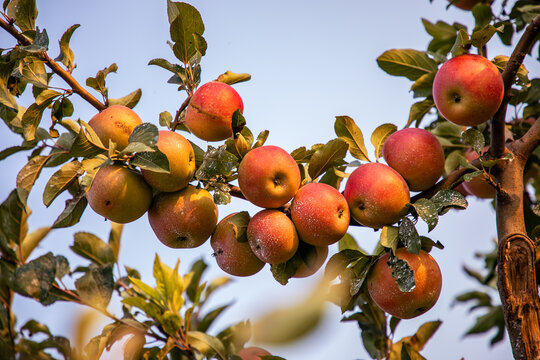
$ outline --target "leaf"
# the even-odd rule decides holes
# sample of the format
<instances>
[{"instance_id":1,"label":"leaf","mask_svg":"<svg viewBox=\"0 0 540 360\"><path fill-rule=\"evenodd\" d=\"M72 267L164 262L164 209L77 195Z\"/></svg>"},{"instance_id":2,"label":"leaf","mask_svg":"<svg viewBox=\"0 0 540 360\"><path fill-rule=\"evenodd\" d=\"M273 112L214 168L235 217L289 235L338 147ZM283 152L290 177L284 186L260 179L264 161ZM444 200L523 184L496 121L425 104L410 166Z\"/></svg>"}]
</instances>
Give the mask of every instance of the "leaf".
<instances>
[{"instance_id":1,"label":"leaf","mask_svg":"<svg viewBox=\"0 0 540 360\"><path fill-rule=\"evenodd\" d=\"M356 250L362 252L364 252L359 246L357 242L354 238L353 236L348 233L346 233L338 242L338 250L341 251L347 249Z\"/></svg>"},{"instance_id":2,"label":"leaf","mask_svg":"<svg viewBox=\"0 0 540 360\"><path fill-rule=\"evenodd\" d=\"M189 343L192 347L196 349L208 358L210 358L212 354L217 354L218 357L222 359L226 359L226 355L225 349L222 343L218 338L208 335L203 332L197 331L188 331L187 335Z\"/></svg>"},{"instance_id":3,"label":"leaf","mask_svg":"<svg viewBox=\"0 0 540 360\"><path fill-rule=\"evenodd\" d=\"M114 286L114 282L111 263L101 267L91 263L90 267L86 273L75 281L75 286L79 295L84 302L98 308L102 309L106 308L111 298Z\"/></svg>"},{"instance_id":4,"label":"leaf","mask_svg":"<svg viewBox=\"0 0 540 360\"><path fill-rule=\"evenodd\" d=\"M388 261L388 265L392 270L392 275L396 281L399 289L403 292L411 292L415 287L415 283L414 272L409 266L407 262L392 255L391 255Z\"/></svg>"},{"instance_id":5,"label":"leaf","mask_svg":"<svg viewBox=\"0 0 540 360\"><path fill-rule=\"evenodd\" d=\"M108 244L112 250L113 252L114 257L114 261L117 262L118 260L119 253L122 233L124 224L114 223L116 222L111 222L111 229L109 235Z\"/></svg>"},{"instance_id":6,"label":"leaf","mask_svg":"<svg viewBox=\"0 0 540 360\"><path fill-rule=\"evenodd\" d=\"M410 49L405 49L401 50L397 49L392 49L385 52L378 57L377 60L379 67L389 74L396 76L404 76L413 81L421 77L422 75L437 71L437 63L428 56L426 52Z\"/></svg>"},{"instance_id":7,"label":"leaf","mask_svg":"<svg viewBox=\"0 0 540 360\"><path fill-rule=\"evenodd\" d=\"M35 29L35 23L37 16L38 12L35 0L11 0L7 7L7 12L8 16L14 19L16 24L23 32Z\"/></svg>"},{"instance_id":8,"label":"leaf","mask_svg":"<svg viewBox=\"0 0 540 360\"><path fill-rule=\"evenodd\" d=\"M333 280L344 271L349 265L358 260L364 258L368 258L368 256L362 252L358 250L349 249L345 249L340 251L332 256L328 261L326 265L324 275L326 280Z\"/></svg>"},{"instance_id":9,"label":"leaf","mask_svg":"<svg viewBox=\"0 0 540 360\"><path fill-rule=\"evenodd\" d=\"M19 172L16 179L17 192L22 202L25 203L32 188L46 162L51 156L44 156L40 155L32 158L29 161Z\"/></svg>"},{"instance_id":10,"label":"leaf","mask_svg":"<svg viewBox=\"0 0 540 360\"><path fill-rule=\"evenodd\" d=\"M100 93L106 98L108 98L108 90L106 86L105 87L106 81L105 83L106 76L118 70L118 66L114 63L107 68L102 69L97 72L95 78L90 77L86 79L86 85L94 89Z\"/></svg>"},{"instance_id":11,"label":"leaf","mask_svg":"<svg viewBox=\"0 0 540 360\"><path fill-rule=\"evenodd\" d=\"M160 173L170 173L169 162L165 154L160 151L156 148L155 151L151 152L146 151L136 153L134 157L131 159L130 163L132 166L136 166L142 169Z\"/></svg>"},{"instance_id":12,"label":"leaf","mask_svg":"<svg viewBox=\"0 0 540 360\"><path fill-rule=\"evenodd\" d=\"M346 142L349 146L349 150L351 153L351 155L357 159L364 161L370 161L364 142L363 135L361 131L352 118L345 116L336 116L336 120L334 124L334 128L336 135Z\"/></svg>"},{"instance_id":13,"label":"leaf","mask_svg":"<svg viewBox=\"0 0 540 360\"><path fill-rule=\"evenodd\" d=\"M76 23L66 30L62 36L59 42L60 48L60 53L55 60L63 63L66 67L69 70L74 68L74 56L73 52L69 46L69 43L74 32L80 25Z\"/></svg>"},{"instance_id":14,"label":"leaf","mask_svg":"<svg viewBox=\"0 0 540 360\"><path fill-rule=\"evenodd\" d=\"M487 44L494 34L502 30L495 27L493 25L487 24L482 28L478 30L473 31L471 37L471 41L472 45L480 49Z\"/></svg>"},{"instance_id":15,"label":"leaf","mask_svg":"<svg viewBox=\"0 0 540 360\"><path fill-rule=\"evenodd\" d=\"M422 22L426 30L433 38L433 39L428 46L428 51L440 54L445 55L449 52L455 42L456 36L457 31L462 28L466 29L463 25L455 23L451 25L442 21L438 21L434 24L423 18L422 17Z\"/></svg>"},{"instance_id":16,"label":"leaf","mask_svg":"<svg viewBox=\"0 0 540 360\"><path fill-rule=\"evenodd\" d=\"M387 138L393 133L397 130L397 126L389 123L385 123L377 127L373 132L370 139L375 149L375 157L377 161L382 155L382 148Z\"/></svg>"},{"instance_id":17,"label":"leaf","mask_svg":"<svg viewBox=\"0 0 540 360\"><path fill-rule=\"evenodd\" d=\"M87 200L84 191L81 190L72 197L74 198L66 200L65 204L65 208L55 221L52 226L52 228L60 228L69 227L77 223L82 215L87 205Z\"/></svg>"},{"instance_id":18,"label":"leaf","mask_svg":"<svg viewBox=\"0 0 540 360\"><path fill-rule=\"evenodd\" d=\"M391 249L395 254L395 252L397 248L399 237L399 231L398 227L392 226L384 226L381 231L380 238L380 244L385 247Z\"/></svg>"},{"instance_id":19,"label":"leaf","mask_svg":"<svg viewBox=\"0 0 540 360\"><path fill-rule=\"evenodd\" d=\"M115 261L115 257L112 249L110 245L106 243L98 237L90 233L84 232L78 232L74 234L74 242L72 246L70 246L71 250L77 254L99 265L113 264Z\"/></svg>"},{"instance_id":20,"label":"leaf","mask_svg":"<svg viewBox=\"0 0 540 360\"><path fill-rule=\"evenodd\" d=\"M178 271L179 260L178 260L174 269L172 269L162 263L158 255L156 254L153 267L153 275L156 280L156 289L160 292L172 311L176 313L180 310L184 303L182 296L184 289L183 279L179 276Z\"/></svg>"},{"instance_id":21,"label":"leaf","mask_svg":"<svg viewBox=\"0 0 540 360\"><path fill-rule=\"evenodd\" d=\"M472 13L475 19L475 30L480 29L489 24L493 18L493 14L490 6L486 4L480 3L478 4L472 8ZM474 31L473 34L474 36Z\"/></svg>"},{"instance_id":22,"label":"leaf","mask_svg":"<svg viewBox=\"0 0 540 360\"><path fill-rule=\"evenodd\" d=\"M174 43L173 50L176 57L186 65L197 52L197 46L194 34L201 35L204 33L204 25L200 13L192 6L186 3L173 3L177 10L177 14L174 19L170 24L170 34L171 38Z\"/></svg>"},{"instance_id":23,"label":"leaf","mask_svg":"<svg viewBox=\"0 0 540 360\"><path fill-rule=\"evenodd\" d=\"M258 147L263 146L267 139L269 134L269 130L262 130L257 137L255 144L253 144L253 148L257 148Z\"/></svg>"},{"instance_id":24,"label":"leaf","mask_svg":"<svg viewBox=\"0 0 540 360\"><path fill-rule=\"evenodd\" d=\"M154 124L148 123L144 123L135 127L129 137L129 143L134 143L138 142L146 145L149 147L153 147L157 146L159 135L159 130Z\"/></svg>"},{"instance_id":25,"label":"leaf","mask_svg":"<svg viewBox=\"0 0 540 360\"><path fill-rule=\"evenodd\" d=\"M186 287L186 292L191 302L195 303L196 294L203 273L208 266L206 264L203 260L197 260L192 266L190 271L193 275L188 283Z\"/></svg>"},{"instance_id":26,"label":"leaf","mask_svg":"<svg viewBox=\"0 0 540 360\"><path fill-rule=\"evenodd\" d=\"M436 72L432 72L427 74L423 75L419 78L412 84L410 89L413 93L413 97L416 98L422 97L431 98L432 94L432 88Z\"/></svg>"},{"instance_id":27,"label":"leaf","mask_svg":"<svg viewBox=\"0 0 540 360\"><path fill-rule=\"evenodd\" d=\"M282 263L276 264L272 264L270 267L271 272L275 280L282 285L286 285L291 277L292 278L303 263L302 257L298 250L293 256L293 257L286 261Z\"/></svg>"},{"instance_id":28,"label":"leaf","mask_svg":"<svg viewBox=\"0 0 540 360\"><path fill-rule=\"evenodd\" d=\"M49 103L50 104L54 98L59 96L63 94L61 93L51 89L46 89L42 91L41 91L39 95L37 96L35 100L35 104L39 106L45 103Z\"/></svg>"},{"instance_id":29,"label":"leaf","mask_svg":"<svg viewBox=\"0 0 540 360\"><path fill-rule=\"evenodd\" d=\"M49 233L51 231L51 227L41 227L25 236L21 243L21 248L23 259L27 259L32 252L39 244Z\"/></svg>"},{"instance_id":30,"label":"leaf","mask_svg":"<svg viewBox=\"0 0 540 360\"><path fill-rule=\"evenodd\" d=\"M13 243L19 245L26 235L28 229L27 220L29 209L25 208L25 206L20 200L16 190L13 190L6 199L0 206L0 244L5 252L11 254L12 252L10 245Z\"/></svg>"},{"instance_id":31,"label":"leaf","mask_svg":"<svg viewBox=\"0 0 540 360\"><path fill-rule=\"evenodd\" d=\"M479 130L472 128L470 128L463 132L462 137L463 141L466 145L470 145L473 149L475 151L479 154L482 153L482 150L485 145L485 140L483 135Z\"/></svg>"},{"instance_id":32,"label":"leaf","mask_svg":"<svg viewBox=\"0 0 540 360\"><path fill-rule=\"evenodd\" d=\"M116 105L122 105L132 109L137 105L142 95L142 91L140 88L120 98L115 99L109 98L109 106Z\"/></svg>"},{"instance_id":33,"label":"leaf","mask_svg":"<svg viewBox=\"0 0 540 360\"><path fill-rule=\"evenodd\" d=\"M47 183L44 190L43 197L43 202L47 208L49 207L56 197L64 191L68 189L73 183L81 174L82 165L79 161L75 160L62 166L58 171L53 174Z\"/></svg>"},{"instance_id":34,"label":"leaf","mask_svg":"<svg viewBox=\"0 0 540 360\"><path fill-rule=\"evenodd\" d=\"M107 154L107 149L103 145L93 130L89 127L81 126L79 131L69 151L72 157L79 157L92 158L98 155L103 154Z\"/></svg>"},{"instance_id":35,"label":"leaf","mask_svg":"<svg viewBox=\"0 0 540 360\"><path fill-rule=\"evenodd\" d=\"M226 71L226 72L218 76L217 81L219 81L227 84L230 85L241 82L249 81L251 79L251 75L246 73L235 73L231 71Z\"/></svg>"},{"instance_id":36,"label":"leaf","mask_svg":"<svg viewBox=\"0 0 540 360\"><path fill-rule=\"evenodd\" d=\"M401 222L399 226L399 230L398 232L400 241L402 242L410 253L418 255L421 247L421 240L419 235L412 221L408 218L404 217Z\"/></svg>"},{"instance_id":37,"label":"leaf","mask_svg":"<svg viewBox=\"0 0 540 360\"><path fill-rule=\"evenodd\" d=\"M195 173L195 177L199 180L208 180L220 175L227 176L231 175L233 170L238 166L238 162L237 158L226 150L226 145L222 145L217 148L215 148L209 145L207 151L204 156L202 163Z\"/></svg>"},{"instance_id":38,"label":"leaf","mask_svg":"<svg viewBox=\"0 0 540 360\"><path fill-rule=\"evenodd\" d=\"M349 146L347 142L341 138L337 138L330 141L322 147L318 148L312 156L309 162L308 169L309 176L314 180L335 164L339 162L342 162L347 153L348 146Z\"/></svg>"},{"instance_id":39,"label":"leaf","mask_svg":"<svg viewBox=\"0 0 540 360\"><path fill-rule=\"evenodd\" d=\"M308 163L315 152L315 150L314 149L308 150L303 146L301 147L296 149L291 152L293 153L290 154L297 163Z\"/></svg>"},{"instance_id":40,"label":"leaf","mask_svg":"<svg viewBox=\"0 0 540 360\"><path fill-rule=\"evenodd\" d=\"M413 204L412 204L415 210L422 220L424 220L428 226L428 232L434 229L438 222L439 208L439 204L437 204L428 199L420 198Z\"/></svg>"},{"instance_id":41,"label":"leaf","mask_svg":"<svg viewBox=\"0 0 540 360\"><path fill-rule=\"evenodd\" d=\"M428 98L421 101L417 102L412 105L409 113L409 117L407 122L406 127L408 127L414 122L416 122L416 126L418 126L425 115L429 113L434 106L433 100Z\"/></svg>"},{"instance_id":42,"label":"leaf","mask_svg":"<svg viewBox=\"0 0 540 360\"><path fill-rule=\"evenodd\" d=\"M218 316L230 306L230 304L228 305L221 306L211 311L204 316L201 320L197 326L197 330L203 332L207 332L208 329Z\"/></svg>"},{"instance_id":43,"label":"leaf","mask_svg":"<svg viewBox=\"0 0 540 360\"><path fill-rule=\"evenodd\" d=\"M147 296L155 301L160 304L162 303L162 299L159 292L154 288L148 285L139 279L130 276L129 279L135 289L138 293L143 294Z\"/></svg>"},{"instance_id":44,"label":"leaf","mask_svg":"<svg viewBox=\"0 0 540 360\"><path fill-rule=\"evenodd\" d=\"M438 206L439 212L440 215L444 214L450 208L462 209L466 209L468 205L467 201L462 194L455 190L444 189L437 192L430 200Z\"/></svg>"},{"instance_id":45,"label":"leaf","mask_svg":"<svg viewBox=\"0 0 540 360\"><path fill-rule=\"evenodd\" d=\"M41 105L33 104L24 112L21 122L23 129L24 137L26 141L31 141L36 139L36 132L40 123L45 109L52 101L52 99L43 102Z\"/></svg>"},{"instance_id":46,"label":"leaf","mask_svg":"<svg viewBox=\"0 0 540 360\"><path fill-rule=\"evenodd\" d=\"M521 64L516 75L516 82L521 83L529 83L528 75L528 71L523 64ZM506 67L509 60L509 56L500 55L495 57L492 61L497 67L502 72Z\"/></svg>"},{"instance_id":47,"label":"leaf","mask_svg":"<svg viewBox=\"0 0 540 360\"><path fill-rule=\"evenodd\" d=\"M50 252L16 268L14 274L14 290L25 296L35 298L41 301L45 301L48 297L53 283L55 279L56 267L56 260L53 254Z\"/></svg>"},{"instance_id":48,"label":"leaf","mask_svg":"<svg viewBox=\"0 0 540 360\"><path fill-rule=\"evenodd\" d=\"M471 47L472 43L466 30L462 29L461 28L458 32L455 42L451 50L450 51L453 57L468 53L468 51Z\"/></svg>"}]
</instances>

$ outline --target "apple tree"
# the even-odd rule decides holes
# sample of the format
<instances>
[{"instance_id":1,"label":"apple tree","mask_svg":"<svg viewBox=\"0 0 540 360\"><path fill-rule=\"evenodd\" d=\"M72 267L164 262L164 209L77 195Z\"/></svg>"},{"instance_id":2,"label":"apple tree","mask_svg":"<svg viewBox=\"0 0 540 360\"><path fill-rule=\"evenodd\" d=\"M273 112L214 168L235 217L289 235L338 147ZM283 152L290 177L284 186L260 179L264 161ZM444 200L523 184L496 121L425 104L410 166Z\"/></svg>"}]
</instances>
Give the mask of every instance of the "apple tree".
<instances>
[{"instance_id":1,"label":"apple tree","mask_svg":"<svg viewBox=\"0 0 540 360\"><path fill-rule=\"evenodd\" d=\"M345 321L358 323L364 348L373 359L422 359L421 350L442 323L438 321L425 322L413 335L394 341L395 329L402 320L420 316L434 306L444 285L439 267L429 253L433 249L444 250L444 245L418 230L421 223L431 232L453 210L467 211L467 197L492 198L497 220L497 249L484 256L486 268L479 272L467 269L469 275L478 281L478 290L458 295L455 300L487 311L469 330L469 334L498 330L491 343L499 342L507 331L515 359L540 359L540 309L536 271L537 249L540 233L540 81L523 66L525 56L540 58L533 50L540 37L540 8L533 0L504 1L497 13L488 1L452 1L448 4L470 12L476 25L471 29L456 22L421 20L431 39L426 49L390 49L375 59L384 73L409 79L414 100L407 122L380 124L369 137L375 154L368 154L361 129L351 116L335 116L332 138L324 144L299 145L290 153L266 141L271 129L253 134L243 113L243 101L233 84L250 80L250 74L225 71L212 82L200 83L207 46L201 14L190 4L166 0L172 61L156 57L147 64L165 72L184 99L176 110L163 109L155 123L143 122L134 109L142 95L141 88L119 98L110 98L107 77L119 69L114 63L84 80L78 78L70 42L79 25L70 26L59 40L59 56L51 56L47 31L36 26L38 11L35 0L4 0L0 25L14 45L0 52L0 114L6 130L20 136L21 144L1 150L0 161L24 151L29 157L16 176L16 186L0 206L0 352L10 359L51 359L54 353L67 359L97 359L116 342L128 335L123 358L174 359L281 359L264 350L246 346L252 337L274 343L293 339L313 329L326 301L338 305ZM179 264L166 265L156 253L153 264L154 285L143 282L137 269L119 264L122 227L146 214L157 241L189 252L210 240L218 267L231 276L251 276L267 267L277 282L290 287L289 279L311 276L324 266L321 287L310 304L275 314L252 325L246 318L216 333L209 327L229 306L207 310L205 306L229 277L204 281L205 261L194 262L188 274L179 274ZM38 319L18 324L12 306L14 296L26 296L46 306L62 300L95 309L111 320L88 344L73 344L65 337L55 335ZM65 255L50 253L33 257L33 251L51 230L75 226L88 210L109 219L110 233L107 242L89 231L75 231L70 249L88 263L73 269ZM44 181L43 205L48 208L59 196L69 194L64 209L50 226L31 230L29 196L39 180ZM371 252L365 251L347 231L356 225L375 229L379 245ZM228 205L234 196L260 208L255 215L245 211L218 216L217 205ZM80 119L71 99L78 96L97 110L92 119ZM489 45L499 41L513 49L509 56L488 53ZM110 301L121 301L122 315L108 310ZM294 326L282 319L292 315L306 318ZM501 303L492 300L488 287L496 286ZM48 179L39 178L47 167L54 171ZM196 139L209 142L205 150L197 144ZM337 245L339 251L329 254L329 245Z\"/></svg>"}]
</instances>

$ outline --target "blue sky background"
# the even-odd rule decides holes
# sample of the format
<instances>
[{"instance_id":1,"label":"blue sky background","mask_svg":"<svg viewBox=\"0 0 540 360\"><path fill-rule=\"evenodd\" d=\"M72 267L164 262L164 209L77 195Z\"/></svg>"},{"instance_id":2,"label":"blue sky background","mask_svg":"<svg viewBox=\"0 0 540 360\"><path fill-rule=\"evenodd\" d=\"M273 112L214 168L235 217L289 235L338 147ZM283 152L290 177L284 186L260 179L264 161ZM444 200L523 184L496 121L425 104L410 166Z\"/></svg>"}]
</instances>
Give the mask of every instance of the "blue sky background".
<instances>
[{"instance_id":1,"label":"blue sky background","mask_svg":"<svg viewBox=\"0 0 540 360\"><path fill-rule=\"evenodd\" d=\"M207 55L202 60L202 83L210 81L227 70L250 73L253 80L234 86L243 98L247 123L255 135L266 129L271 130L267 143L280 146L289 152L300 146L326 142L335 137L333 126L336 115L350 115L362 129L368 150L373 153L369 138L373 130L382 123L391 122L401 127L405 125L413 99L408 79L389 76L378 67L375 58L386 50L394 48L425 49L430 39L421 22L422 17L432 21L460 22L472 29L473 19L470 13L454 8L447 10L445 0L377 1L250 1L246 0L212 1L190 1L200 12L206 27L204 35L208 43ZM39 1L38 27L47 29L51 41L50 53L54 58L58 53L58 41L66 29L73 24L81 24L72 37L71 44L77 65L73 75L83 85L86 78L115 62L120 69L106 78L111 98L121 97L138 88L143 89L143 96L135 109L143 120L157 125L159 113L166 110L173 114L186 97L166 82L171 73L147 63L154 58L175 59L166 42L169 38L165 1L136 0L94 1L69 0ZM422 353L429 359L509 359L512 355L507 339L493 348L488 348L489 337L462 337L478 313L468 314L465 306L451 306L455 295L476 287L461 271L464 263L480 269L475 253L492 251L495 234L495 220L491 202L469 199L469 210L444 215L430 237L443 243L446 249L432 251L443 272L443 289L437 305L424 315L399 324L396 339L412 334L422 322L440 319L444 322ZM318 277L294 279L286 286L278 285L266 266L260 273L248 278L238 278L216 295L212 305L221 305L234 300L234 304L210 331L214 333L237 321L262 315L274 307L302 299L316 284ZM174 250L163 246L153 234L146 217L125 226L119 262L140 269L145 281L153 284L151 272L155 252L170 267L180 258L182 274L196 260L203 257L211 266L207 272L208 279L225 275L215 264L209 242L194 250ZM273 353L291 360L318 359L367 359L357 326L352 323L340 323L340 312L336 306L328 305L323 325L309 337L287 347L268 347ZM68 256L73 268L86 262L69 251L75 231L90 231L106 240L110 225L88 208L79 224L72 228L52 231L35 252L35 257L50 251ZM70 336L78 307L63 302L45 308L29 299L16 296L15 309L20 323L34 317L49 325L54 333ZM67 196L63 195L46 210L41 202L41 194L46 181L53 171L47 168L30 196L30 230L50 225L62 210ZM19 154L0 162L0 199L4 199L14 187L16 174L26 161L27 154ZM380 234L368 229L351 228L350 232L364 249L373 250ZM248 210L253 216L259 209L236 198L229 206L219 206L220 218L235 211ZM76 111L73 117L88 121L96 110L73 95ZM20 144L20 138L11 135L3 124L3 133L0 142L1 149ZM487 55L510 54L511 49L502 46L494 39ZM0 33L0 48L12 47L15 42L5 33ZM530 72L537 76L540 70L538 63L529 58L526 63ZM188 135L189 139L206 148L207 144ZM109 309L118 313L119 306L112 303ZM330 248L330 254L337 252L337 244ZM427 228L420 226L423 235L427 235ZM48 127L48 120L44 117L44 127ZM65 86L56 79L57 86Z\"/></svg>"}]
</instances>

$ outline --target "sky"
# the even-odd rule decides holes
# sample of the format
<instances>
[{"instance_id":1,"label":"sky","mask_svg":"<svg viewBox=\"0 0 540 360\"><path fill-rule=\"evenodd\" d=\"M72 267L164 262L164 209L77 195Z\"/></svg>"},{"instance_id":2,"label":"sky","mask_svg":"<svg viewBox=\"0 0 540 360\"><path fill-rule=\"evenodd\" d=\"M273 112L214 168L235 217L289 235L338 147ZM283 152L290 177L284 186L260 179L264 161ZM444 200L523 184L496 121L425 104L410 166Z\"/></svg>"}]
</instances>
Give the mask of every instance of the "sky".
<instances>
[{"instance_id":1,"label":"sky","mask_svg":"<svg viewBox=\"0 0 540 360\"><path fill-rule=\"evenodd\" d=\"M307 0L266 2L242 0L216 1L188 1L199 10L203 18L208 51L202 62L202 83L212 80L227 70L253 75L251 81L234 85L244 101L244 115L254 135L266 129L271 130L266 144L278 145L290 152L300 146L325 143L335 137L333 128L335 116L348 115L354 119L363 132L369 152L374 153L368 138L377 126L390 121L402 128L406 123L413 100L409 80L388 75L377 66L376 58L386 50L394 48L425 49L430 39L423 27L420 19L458 21L472 29L473 19L470 13L455 8L447 9L445 0L418 0L347 1ZM158 125L159 113L166 110L174 114L186 96L166 81L171 73L147 63L155 58L175 59L167 43L169 36L165 1L137 0L93 1L71 0L37 1L39 12L37 25L47 30L50 40L50 54L56 58L60 36L73 24L80 24L71 41L77 67L72 75L82 84L99 70L116 62L118 71L107 78L110 97L117 98L141 87L143 95L135 110L144 121ZM475 288L476 284L463 274L462 265L482 268L475 254L492 251L496 228L494 213L490 201L469 199L469 209L461 212L454 211L443 217L429 236L445 245L445 249L431 251L443 273L443 290L435 307L422 316L399 324L396 339L410 335L424 322L440 319L444 322L422 353L429 359L507 359L512 356L508 340L490 349L487 336L463 338L464 334L480 313L469 313L466 306L452 306L454 296ZM250 278L236 278L220 292L213 302L215 306L235 301L233 305L217 322L210 332L216 332L238 321L261 316L274 307L299 301L315 286L322 272L311 278L291 280L285 287L276 283L267 267ZM180 259L180 272L186 272L195 260L202 258L211 265L207 272L207 279L225 275L216 265L209 242L196 249L170 249L159 243L145 216L124 227L120 263L140 269L144 281L153 284L152 265L156 252L164 263L172 266ZM362 345L359 328L353 323L341 323L339 308L329 304L322 326L305 339L284 347L267 347L272 353L290 360L369 359ZM17 296L14 305L20 324L33 317L49 325L54 334L71 336L78 307L61 302L45 308L31 300ZM106 240L110 226L88 208L79 224L71 228L54 230L33 254L38 256L50 251L68 256L72 267L86 262L69 251L75 231L90 231ZM30 218L30 230L50 225L63 209L67 195L60 196L48 209L41 202L41 193L52 169L45 169L29 200L33 212ZM16 174L26 161L27 154L19 154L0 162L0 199L5 199L15 185ZM379 234L365 228L351 227L349 231L364 249L373 250ZM230 205L219 207L219 219L235 211L248 210L252 216L260 209L242 200L234 199ZM97 111L88 104L72 95L76 111L73 117L88 121ZM21 139L9 133L2 123L1 149L19 144ZM512 49L500 46L495 39L488 55L509 54ZM6 33L0 33L0 47L5 48L15 45ZM538 63L528 59L525 64L534 76L540 72ZM185 135L204 149L208 144L189 135ZM118 304L111 304L109 310L118 311ZM427 228L420 226L421 235L427 235ZM337 245L331 245L330 254L337 252Z\"/></svg>"}]
</instances>

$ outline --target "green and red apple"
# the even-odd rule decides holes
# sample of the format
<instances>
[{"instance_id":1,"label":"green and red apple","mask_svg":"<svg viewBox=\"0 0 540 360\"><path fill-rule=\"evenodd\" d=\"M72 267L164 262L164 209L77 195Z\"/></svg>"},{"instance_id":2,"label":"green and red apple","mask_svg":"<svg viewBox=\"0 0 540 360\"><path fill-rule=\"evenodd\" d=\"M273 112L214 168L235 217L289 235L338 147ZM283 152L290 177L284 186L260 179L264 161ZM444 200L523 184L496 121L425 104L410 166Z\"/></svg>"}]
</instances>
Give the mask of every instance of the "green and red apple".
<instances>
[{"instance_id":1,"label":"green and red apple","mask_svg":"<svg viewBox=\"0 0 540 360\"><path fill-rule=\"evenodd\" d=\"M120 151L124 149L129 143L129 138L135 127L142 124L142 121L138 115L131 109L122 105L113 105L106 108L91 118L88 123L100 139L104 146L108 147L110 141L116 143L116 149Z\"/></svg>"}]
</instances>

